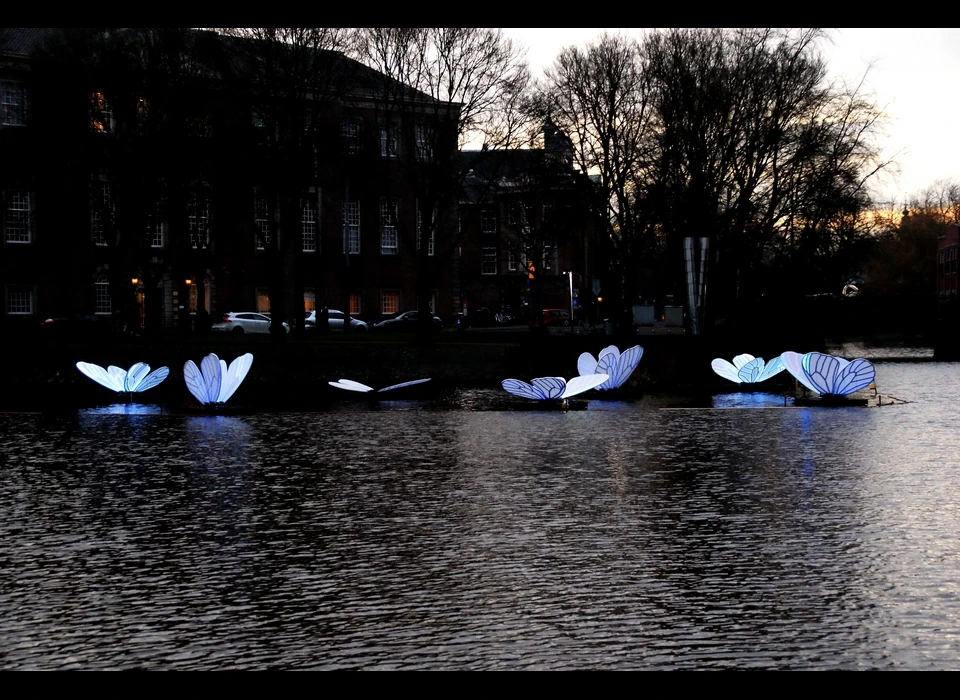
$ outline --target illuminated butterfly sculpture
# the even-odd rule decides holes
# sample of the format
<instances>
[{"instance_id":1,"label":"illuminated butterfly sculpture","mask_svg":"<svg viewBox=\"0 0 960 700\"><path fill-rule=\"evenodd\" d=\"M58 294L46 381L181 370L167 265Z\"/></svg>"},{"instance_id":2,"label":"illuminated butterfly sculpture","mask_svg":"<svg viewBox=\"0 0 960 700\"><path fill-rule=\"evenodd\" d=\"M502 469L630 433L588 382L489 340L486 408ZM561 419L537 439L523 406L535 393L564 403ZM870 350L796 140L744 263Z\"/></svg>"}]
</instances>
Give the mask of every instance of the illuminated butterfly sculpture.
<instances>
[{"instance_id":1,"label":"illuminated butterfly sculpture","mask_svg":"<svg viewBox=\"0 0 960 700\"><path fill-rule=\"evenodd\" d=\"M765 363L763 358L756 358L749 354L740 354L733 358L733 363L719 358L712 360L711 366L715 373L724 378L737 383L758 383L767 380L786 369L780 357L773 358L769 363Z\"/></svg>"},{"instance_id":2,"label":"illuminated butterfly sculpture","mask_svg":"<svg viewBox=\"0 0 960 700\"><path fill-rule=\"evenodd\" d=\"M573 378L568 381L560 377L545 377L535 378L529 383L516 379L504 379L501 384L504 390L518 397L544 401L558 400L562 402L571 397L589 390L598 386L609 379L609 374L592 374Z\"/></svg>"},{"instance_id":3,"label":"illuminated butterfly sculpture","mask_svg":"<svg viewBox=\"0 0 960 700\"><path fill-rule=\"evenodd\" d=\"M422 378L385 387L378 390L358 382L346 379L341 379L336 382L328 382L329 385L337 388L355 392L368 393L372 392L381 393L423 383L430 381L430 378Z\"/></svg>"},{"instance_id":4,"label":"illuminated butterfly sculpture","mask_svg":"<svg viewBox=\"0 0 960 700\"><path fill-rule=\"evenodd\" d=\"M600 390L612 390L617 389L623 385L631 375L638 365L643 353L643 348L639 345L630 347L622 353L616 346L612 345L601 350L596 359L588 352L584 352L579 356L577 365L580 376L590 376L596 374L606 374L609 378L596 388Z\"/></svg>"},{"instance_id":5,"label":"illuminated butterfly sculpture","mask_svg":"<svg viewBox=\"0 0 960 700\"><path fill-rule=\"evenodd\" d=\"M191 359L184 364L184 377L188 390L201 404L208 405L223 404L232 396L248 374L253 360L253 355L248 353L238 356L229 365L212 353L203 358L199 368Z\"/></svg>"},{"instance_id":6,"label":"illuminated butterfly sculpture","mask_svg":"<svg viewBox=\"0 0 960 700\"><path fill-rule=\"evenodd\" d=\"M785 367L796 379L808 389L825 397L841 397L869 387L875 380L875 367L866 359L855 359L851 361L824 353L814 352L803 354L787 351L780 356Z\"/></svg>"},{"instance_id":7,"label":"illuminated butterfly sculpture","mask_svg":"<svg viewBox=\"0 0 960 700\"><path fill-rule=\"evenodd\" d=\"M107 369L97 365L80 361L76 363L77 369L86 376L101 385L115 392L139 393L155 387L167 378L170 370L166 367L161 367L152 372L149 365L139 362L131 366L129 370L125 371L119 367L110 365Z\"/></svg>"}]
</instances>

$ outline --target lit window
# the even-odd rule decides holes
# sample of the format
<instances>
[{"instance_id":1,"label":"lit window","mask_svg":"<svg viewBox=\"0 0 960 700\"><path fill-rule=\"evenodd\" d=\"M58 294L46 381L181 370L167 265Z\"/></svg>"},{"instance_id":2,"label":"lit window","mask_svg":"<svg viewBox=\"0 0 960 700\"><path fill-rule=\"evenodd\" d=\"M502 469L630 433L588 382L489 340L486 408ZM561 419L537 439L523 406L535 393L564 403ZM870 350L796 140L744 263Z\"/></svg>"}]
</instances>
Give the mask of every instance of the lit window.
<instances>
[{"instance_id":1,"label":"lit window","mask_svg":"<svg viewBox=\"0 0 960 700\"><path fill-rule=\"evenodd\" d=\"M106 274L98 276L94 285L94 310L96 315L108 315L112 313L112 303L110 293L110 285Z\"/></svg>"},{"instance_id":2,"label":"lit window","mask_svg":"<svg viewBox=\"0 0 960 700\"><path fill-rule=\"evenodd\" d=\"M399 205L397 200L392 198L381 198L380 203L380 223L381 245L381 254L390 255L396 255L398 252L398 234L397 230L398 214Z\"/></svg>"},{"instance_id":3,"label":"lit window","mask_svg":"<svg viewBox=\"0 0 960 700\"><path fill-rule=\"evenodd\" d=\"M497 249L494 247L483 247L481 250L481 274L486 275L493 275L497 274Z\"/></svg>"},{"instance_id":4,"label":"lit window","mask_svg":"<svg viewBox=\"0 0 960 700\"><path fill-rule=\"evenodd\" d=\"M305 252L316 252L318 244L318 207L315 201L309 198L301 201L302 209L302 221L301 225L302 233L302 250Z\"/></svg>"},{"instance_id":5,"label":"lit window","mask_svg":"<svg viewBox=\"0 0 960 700\"><path fill-rule=\"evenodd\" d=\"M114 128L113 112L108 100L102 92L94 92L90 94L89 105L89 116L90 128L93 132L108 134L113 132Z\"/></svg>"},{"instance_id":6,"label":"lit window","mask_svg":"<svg viewBox=\"0 0 960 700\"><path fill-rule=\"evenodd\" d=\"M381 315L395 314L400 310L400 292L393 290L383 290L381 293Z\"/></svg>"},{"instance_id":7,"label":"lit window","mask_svg":"<svg viewBox=\"0 0 960 700\"><path fill-rule=\"evenodd\" d=\"M108 235L113 231L114 209L112 198L112 189L110 183L98 180L93 183L93 191L91 195L91 235L93 242L96 246L108 246Z\"/></svg>"},{"instance_id":8,"label":"lit window","mask_svg":"<svg viewBox=\"0 0 960 700\"><path fill-rule=\"evenodd\" d=\"M188 222L192 249L204 249L208 247L209 243L210 203L209 199L205 194L194 191L189 193L188 200Z\"/></svg>"},{"instance_id":9,"label":"lit window","mask_svg":"<svg viewBox=\"0 0 960 700\"><path fill-rule=\"evenodd\" d=\"M256 287L256 311L262 313L270 313L270 301L268 288L264 287Z\"/></svg>"},{"instance_id":10,"label":"lit window","mask_svg":"<svg viewBox=\"0 0 960 700\"><path fill-rule=\"evenodd\" d=\"M4 205L3 218L4 237L7 243L32 243L31 212L31 193L23 190L10 190L3 193L3 201Z\"/></svg>"},{"instance_id":11,"label":"lit window","mask_svg":"<svg viewBox=\"0 0 960 700\"><path fill-rule=\"evenodd\" d=\"M382 157L394 158L398 156L399 130L399 123L395 121L389 121L380 126L380 148Z\"/></svg>"},{"instance_id":12,"label":"lit window","mask_svg":"<svg viewBox=\"0 0 960 700\"><path fill-rule=\"evenodd\" d=\"M360 125L358 120L354 119L345 119L341 124L341 140L344 153L354 154L359 152L360 148Z\"/></svg>"},{"instance_id":13,"label":"lit window","mask_svg":"<svg viewBox=\"0 0 960 700\"><path fill-rule=\"evenodd\" d=\"M360 206L359 201L343 202L344 251L349 254L360 254Z\"/></svg>"},{"instance_id":14,"label":"lit window","mask_svg":"<svg viewBox=\"0 0 960 700\"><path fill-rule=\"evenodd\" d=\"M353 316L357 316L362 313L362 295L358 292L354 292L350 294L350 304L349 313Z\"/></svg>"},{"instance_id":15,"label":"lit window","mask_svg":"<svg viewBox=\"0 0 960 700\"><path fill-rule=\"evenodd\" d=\"M22 286L14 286L12 285L7 288L6 295L6 312L10 315L33 315L33 292L30 287Z\"/></svg>"},{"instance_id":16,"label":"lit window","mask_svg":"<svg viewBox=\"0 0 960 700\"><path fill-rule=\"evenodd\" d=\"M303 294L305 312L316 311L316 296L314 288L305 288Z\"/></svg>"},{"instance_id":17,"label":"lit window","mask_svg":"<svg viewBox=\"0 0 960 700\"><path fill-rule=\"evenodd\" d=\"M16 82L2 81L0 85L0 126L21 126L25 124L27 107L27 95L24 85Z\"/></svg>"},{"instance_id":18,"label":"lit window","mask_svg":"<svg viewBox=\"0 0 960 700\"><path fill-rule=\"evenodd\" d=\"M428 242L428 255L433 256L435 252L436 228L437 219L434 210L434 214ZM417 250L419 251L423 234L422 227L422 217L418 201L417 208Z\"/></svg>"}]
</instances>

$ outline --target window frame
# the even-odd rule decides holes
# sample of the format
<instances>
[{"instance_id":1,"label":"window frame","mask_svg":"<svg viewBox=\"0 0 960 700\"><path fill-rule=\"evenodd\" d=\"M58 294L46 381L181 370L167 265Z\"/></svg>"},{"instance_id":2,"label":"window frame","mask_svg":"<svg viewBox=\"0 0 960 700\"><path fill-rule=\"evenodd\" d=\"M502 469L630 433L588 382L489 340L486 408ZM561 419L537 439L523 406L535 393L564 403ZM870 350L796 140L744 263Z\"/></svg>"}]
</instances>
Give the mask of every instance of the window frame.
<instances>
[{"instance_id":1,"label":"window frame","mask_svg":"<svg viewBox=\"0 0 960 700\"><path fill-rule=\"evenodd\" d=\"M394 256L399 255L399 233L398 229L399 217L399 199L390 197L380 197L380 254Z\"/></svg>"},{"instance_id":2,"label":"window frame","mask_svg":"<svg viewBox=\"0 0 960 700\"><path fill-rule=\"evenodd\" d=\"M343 234L343 253L351 255L359 255L361 252L361 212L359 200L343 201L342 208Z\"/></svg>"},{"instance_id":3,"label":"window frame","mask_svg":"<svg viewBox=\"0 0 960 700\"><path fill-rule=\"evenodd\" d=\"M33 223L34 193L29 190L20 188L4 190L2 194L2 225L5 244L16 245L28 245L33 243ZM13 205L25 201L25 207L17 207ZM14 227L23 229L19 231L13 231Z\"/></svg>"},{"instance_id":4,"label":"window frame","mask_svg":"<svg viewBox=\"0 0 960 700\"><path fill-rule=\"evenodd\" d=\"M492 276L498 274L498 259L496 246L483 246L480 250L480 269L481 275ZM492 254L492 260L488 259Z\"/></svg>"}]
</instances>

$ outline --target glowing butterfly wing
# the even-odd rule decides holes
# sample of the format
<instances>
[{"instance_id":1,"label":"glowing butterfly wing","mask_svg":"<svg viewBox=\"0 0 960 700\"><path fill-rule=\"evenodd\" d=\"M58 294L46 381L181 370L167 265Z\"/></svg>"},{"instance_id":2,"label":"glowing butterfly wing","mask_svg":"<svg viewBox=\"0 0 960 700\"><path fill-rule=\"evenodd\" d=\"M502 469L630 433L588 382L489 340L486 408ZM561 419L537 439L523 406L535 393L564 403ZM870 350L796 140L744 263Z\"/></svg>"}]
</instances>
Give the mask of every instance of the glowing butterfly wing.
<instances>
[{"instance_id":1,"label":"glowing butterfly wing","mask_svg":"<svg viewBox=\"0 0 960 700\"><path fill-rule=\"evenodd\" d=\"M847 395L869 387L875 378L875 369L872 363L864 359L855 359L839 370L834 387L837 394Z\"/></svg>"},{"instance_id":2,"label":"glowing butterfly wing","mask_svg":"<svg viewBox=\"0 0 960 700\"><path fill-rule=\"evenodd\" d=\"M818 392L823 395L836 395L836 381L841 365L837 357L817 352L811 352L805 357L804 369L807 376Z\"/></svg>"},{"instance_id":3,"label":"glowing butterfly wing","mask_svg":"<svg viewBox=\"0 0 960 700\"><path fill-rule=\"evenodd\" d=\"M621 354L617 346L611 345L602 349L597 355L598 361L604 356L610 354L614 354L615 358L619 358Z\"/></svg>"},{"instance_id":4,"label":"glowing butterfly wing","mask_svg":"<svg viewBox=\"0 0 960 700\"><path fill-rule=\"evenodd\" d=\"M123 391L124 389L127 371L119 367L110 365L107 369L107 372L111 377L115 384L121 387L118 391Z\"/></svg>"},{"instance_id":5,"label":"glowing butterfly wing","mask_svg":"<svg viewBox=\"0 0 960 700\"><path fill-rule=\"evenodd\" d=\"M191 394L202 404L207 404L215 401L215 397L211 398L208 394L208 389L207 384L200 370L192 360L185 361L183 373L186 385Z\"/></svg>"},{"instance_id":6,"label":"glowing butterfly wing","mask_svg":"<svg viewBox=\"0 0 960 700\"><path fill-rule=\"evenodd\" d=\"M221 403L226 402L235 392L246 377L252 365L253 357L252 353L246 353L232 360L228 368L223 360L219 362L222 374L221 385L218 395L217 401Z\"/></svg>"},{"instance_id":7,"label":"glowing butterfly wing","mask_svg":"<svg viewBox=\"0 0 960 700\"><path fill-rule=\"evenodd\" d=\"M116 376L111 374L98 365L81 361L76 363L77 369L86 376L102 386L113 391L119 392L123 391L123 385L122 380L118 382Z\"/></svg>"},{"instance_id":8,"label":"glowing butterfly wing","mask_svg":"<svg viewBox=\"0 0 960 700\"><path fill-rule=\"evenodd\" d=\"M744 367L747 363L755 359L753 355L747 354L741 354L734 357L733 361L733 365L737 368L738 371Z\"/></svg>"},{"instance_id":9,"label":"glowing butterfly wing","mask_svg":"<svg viewBox=\"0 0 960 700\"><path fill-rule=\"evenodd\" d=\"M580 376L596 374L597 360L588 352L583 352L579 357L577 363L578 373Z\"/></svg>"},{"instance_id":10,"label":"glowing butterfly wing","mask_svg":"<svg viewBox=\"0 0 960 700\"><path fill-rule=\"evenodd\" d=\"M785 370L782 360L778 357L774 357L762 369L755 381L760 382L765 381Z\"/></svg>"},{"instance_id":11,"label":"glowing butterfly wing","mask_svg":"<svg viewBox=\"0 0 960 700\"><path fill-rule=\"evenodd\" d=\"M136 387L133 391L138 392L142 392L155 387L164 381L169 374L169 368L165 367L161 367L148 374Z\"/></svg>"},{"instance_id":12,"label":"glowing butterfly wing","mask_svg":"<svg viewBox=\"0 0 960 700\"><path fill-rule=\"evenodd\" d=\"M559 399L565 391L567 384L563 378L559 377L543 377L532 379L531 384L534 388L542 393L544 399Z\"/></svg>"},{"instance_id":13,"label":"glowing butterfly wing","mask_svg":"<svg viewBox=\"0 0 960 700\"><path fill-rule=\"evenodd\" d=\"M150 372L150 366L142 362L138 362L131 366L126 373L124 381L124 391L131 392L137 391L137 387L141 384L143 380Z\"/></svg>"},{"instance_id":14,"label":"glowing butterfly wing","mask_svg":"<svg viewBox=\"0 0 960 700\"><path fill-rule=\"evenodd\" d=\"M413 380L389 386L378 390L378 393L393 390L410 386L424 383L430 381L430 378L423 378L421 379Z\"/></svg>"},{"instance_id":15,"label":"glowing butterfly wing","mask_svg":"<svg viewBox=\"0 0 960 700\"><path fill-rule=\"evenodd\" d=\"M597 387L604 383L609 379L609 375L603 373L591 375L574 377L567 382L565 388L562 392L559 398L565 399Z\"/></svg>"},{"instance_id":16,"label":"glowing butterfly wing","mask_svg":"<svg viewBox=\"0 0 960 700\"><path fill-rule=\"evenodd\" d=\"M542 391L524 381L516 379L504 379L501 383L502 388L509 393L522 398L537 400L543 400L547 398Z\"/></svg>"},{"instance_id":17,"label":"glowing butterfly wing","mask_svg":"<svg viewBox=\"0 0 960 700\"><path fill-rule=\"evenodd\" d=\"M787 371L798 381L815 394L820 392L810 380L804 368L804 358L807 356L791 351L787 351L781 354L780 358Z\"/></svg>"},{"instance_id":18,"label":"glowing butterfly wing","mask_svg":"<svg viewBox=\"0 0 960 700\"><path fill-rule=\"evenodd\" d=\"M615 363L605 363L605 361L614 356L615 353L603 354L596 370L596 374L609 374L609 379L596 388L604 390L620 388L627 381L638 365L643 353L643 348L639 346L633 346L621 353L617 350Z\"/></svg>"},{"instance_id":19,"label":"glowing butterfly wing","mask_svg":"<svg viewBox=\"0 0 960 700\"><path fill-rule=\"evenodd\" d=\"M765 364L763 358L754 358L743 365L738 372L738 377L745 383L755 383L759 381L759 378L765 368Z\"/></svg>"},{"instance_id":20,"label":"glowing butterfly wing","mask_svg":"<svg viewBox=\"0 0 960 700\"><path fill-rule=\"evenodd\" d=\"M739 377L738 370L734 365L726 360L719 358L717 358L711 361L711 367L715 373L722 377L738 384L742 382L741 378Z\"/></svg>"},{"instance_id":21,"label":"glowing butterfly wing","mask_svg":"<svg viewBox=\"0 0 960 700\"><path fill-rule=\"evenodd\" d=\"M361 383L346 379L341 379L336 382L328 382L329 385L340 389L365 393L374 391L373 387L368 386Z\"/></svg>"}]
</instances>

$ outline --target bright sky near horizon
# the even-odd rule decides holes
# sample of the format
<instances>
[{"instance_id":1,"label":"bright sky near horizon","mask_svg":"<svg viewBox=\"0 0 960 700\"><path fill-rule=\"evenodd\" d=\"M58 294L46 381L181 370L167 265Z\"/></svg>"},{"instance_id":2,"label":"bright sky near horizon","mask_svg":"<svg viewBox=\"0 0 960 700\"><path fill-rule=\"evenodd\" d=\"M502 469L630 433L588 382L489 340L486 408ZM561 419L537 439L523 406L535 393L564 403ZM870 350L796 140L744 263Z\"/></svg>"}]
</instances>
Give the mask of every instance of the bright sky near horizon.
<instances>
[{"instance_id":1,"label":"bright sky near horizon","mask_svg":"<svg viewBox=\"0 0 960 700\"><path fill-rule=\"evenodd\" d=\"M900 209L906 200L939 181L960 182L960 136L956 116L960 102L953 84L960 75L960 28L840 28L827 30L832 41L822 43L821 49L831 75L854 86L863 81L862 89L889 117L878 140L884 158L896 160L900 172L890 171L874 184L878 201L890 203L894 209ZM627 34L639 38L644 29L553 28L514 28L503 30L506 35L525 48L533 75L540 78L544 68L550 66L561 50L568 46L584 47L598 39L603 32Z\"/></svg>"}]
</instances>

